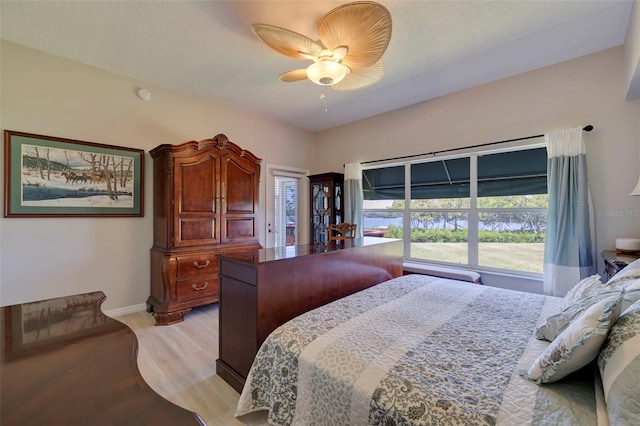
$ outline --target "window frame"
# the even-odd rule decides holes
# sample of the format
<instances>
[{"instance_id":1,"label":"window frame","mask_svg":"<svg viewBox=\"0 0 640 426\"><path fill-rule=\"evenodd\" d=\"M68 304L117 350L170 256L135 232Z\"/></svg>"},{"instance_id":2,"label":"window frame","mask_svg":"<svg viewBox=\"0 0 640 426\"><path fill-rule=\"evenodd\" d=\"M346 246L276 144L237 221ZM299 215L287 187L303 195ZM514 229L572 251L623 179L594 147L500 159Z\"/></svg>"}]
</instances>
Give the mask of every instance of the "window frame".
<instances>
[{"instance_id":1,"label":"window frame","mask_svg":"<svg viewBox=\"0 0 640 426\"><path fill-rule=\"evenodd\" d=\"M500 274L540 279L544 275L541 273L479 265L479 237L478 221L479 215L483 213L507 212L512 213L537 211L546 213L546 208L496 208L478 207L478 157L484 155L546 147L543 137L522 143L507 143L500 147L479 149L462 149L458 152L447 155L432 154L409 160L388 162L379 162L370 165L362 164L363 171L373 169L404 165L405 178L404 195L404 209L376 208L362 208L363 214L394 211L402 214L403 234L404 260L413 263L425 263L484 271ZM420 163L447 160L462 157L468 157L470 161L470 182L469 207L456 209L435 209L411 208L411 165ZM411 257L411 214L416 211L459 212L466 213L468 219L467 264L461 264L430 259Z\"/></svg>"}]
</instances>

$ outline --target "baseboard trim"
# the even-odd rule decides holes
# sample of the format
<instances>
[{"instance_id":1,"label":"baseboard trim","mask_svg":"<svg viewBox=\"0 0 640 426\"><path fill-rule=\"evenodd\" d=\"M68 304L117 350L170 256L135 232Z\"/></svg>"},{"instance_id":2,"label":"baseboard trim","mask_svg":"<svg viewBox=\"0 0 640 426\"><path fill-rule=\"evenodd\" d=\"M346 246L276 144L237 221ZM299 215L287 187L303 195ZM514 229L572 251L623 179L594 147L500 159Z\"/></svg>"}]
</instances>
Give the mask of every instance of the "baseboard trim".
<instances>
[{"instance_id":1,"label":"baseboard trim","mask_svg":"<svg viewBox=\"0 0 640 426\"><path fill-rule=\"evenodd\" d=\"M147 310L147 305L144 303L140 304L134 305L108 310L103 311L104 314L110 317L115 317L132 313L143 311Z\"/></svg>"}]
</instances>

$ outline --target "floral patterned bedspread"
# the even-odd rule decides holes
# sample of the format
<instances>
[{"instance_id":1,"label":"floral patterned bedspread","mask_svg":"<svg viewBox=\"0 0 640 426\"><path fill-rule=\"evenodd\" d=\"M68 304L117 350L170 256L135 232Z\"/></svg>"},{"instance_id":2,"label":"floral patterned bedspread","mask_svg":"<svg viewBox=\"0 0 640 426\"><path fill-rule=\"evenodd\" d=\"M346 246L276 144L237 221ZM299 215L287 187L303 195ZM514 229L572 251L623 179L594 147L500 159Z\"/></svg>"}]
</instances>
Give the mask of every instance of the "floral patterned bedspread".
<instances>
[{"instance_id":1,"label":"floral patterned bedspread","mask_svg":"<svg viewBox=\"0 0 640 426\"><path fill-rule=\"evenodd\" d=\"M237 418L259 419L274 425L393 425L596 424L594 387L591 370L555 384L540 386L520 378L518 371L529 366L548 344L535 338L535 326L558 308L562 299L419 275L406 275L378 285L297 317L275 330L263 344L252 366L236 411ZM263 417L254 415L264 409Z\"/></svg>"}]
</instances>

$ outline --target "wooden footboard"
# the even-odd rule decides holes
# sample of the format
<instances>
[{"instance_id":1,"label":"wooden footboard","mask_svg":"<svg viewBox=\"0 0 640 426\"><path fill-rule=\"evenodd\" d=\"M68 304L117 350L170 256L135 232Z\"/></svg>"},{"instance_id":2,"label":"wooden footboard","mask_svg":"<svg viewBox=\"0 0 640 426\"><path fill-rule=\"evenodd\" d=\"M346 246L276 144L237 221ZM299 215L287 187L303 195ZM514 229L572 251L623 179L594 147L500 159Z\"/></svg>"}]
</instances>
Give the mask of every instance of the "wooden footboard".
<instances>
[{"instance_id":1,"label":"wooden footboard","mask_svg":"<svg viewBox=\"0 0 640 426\"><path fill-rule=\"evenodd\" d=\"M379 283L402 275L402 240L366 238L335 242L324 245L304 245L275 249L265 249L256 251L251 259L224 255L219 256L220 266L219 357L217 361L217 373L235 389L240 392L258 349L270 332L287 321L303 313Z\"/></svg>"}]
</instances>

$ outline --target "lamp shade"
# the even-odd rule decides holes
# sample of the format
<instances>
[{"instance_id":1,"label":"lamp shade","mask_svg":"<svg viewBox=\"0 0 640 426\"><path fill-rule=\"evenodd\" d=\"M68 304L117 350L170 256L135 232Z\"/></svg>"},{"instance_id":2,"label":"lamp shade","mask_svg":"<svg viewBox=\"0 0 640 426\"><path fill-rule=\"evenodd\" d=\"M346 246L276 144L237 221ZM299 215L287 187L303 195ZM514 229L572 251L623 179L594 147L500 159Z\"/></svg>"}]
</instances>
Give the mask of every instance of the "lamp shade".
<instances>
[{"instance_id":1,"label":"lamp shade","mask_svg":"<svg viewBox=\"0 0 640 426\"><path fill-rule=\"evenodd\" d=\"M343 80L346 75L349 71L349 67L333 61L329 58L323 58L307 67L307 77L316 84L325 86L335 84Z\"/></svg>"},{"instance_id":2,"label":"lamp shade","mask_svg":"<svg viewBox=\"0 0 640 426\"><path fill-rule=\"evenodd\" d=\"M632 196L640 196L640 177L636 186L633 191L628 195Z\"/></svg>"}]
</instances>

